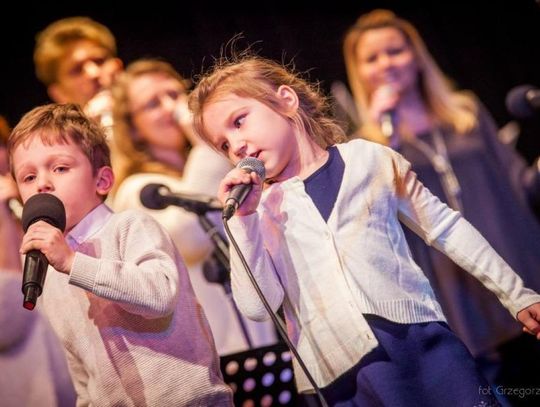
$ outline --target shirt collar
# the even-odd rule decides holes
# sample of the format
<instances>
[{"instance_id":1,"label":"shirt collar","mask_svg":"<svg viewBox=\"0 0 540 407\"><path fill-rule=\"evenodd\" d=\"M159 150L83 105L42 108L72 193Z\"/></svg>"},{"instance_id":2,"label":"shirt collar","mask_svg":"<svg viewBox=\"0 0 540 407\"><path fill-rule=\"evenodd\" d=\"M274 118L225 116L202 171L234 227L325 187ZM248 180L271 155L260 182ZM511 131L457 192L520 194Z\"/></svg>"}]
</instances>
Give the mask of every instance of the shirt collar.
<instances>
[{"instance_id":1,"label":"shirt collar","mask_svg":"<svg viewBox=\"0 0 540 407\"><path fill-rule=\"evenodd\" d=\"M102 203L91 211L70 231L66 237L67 243L72 249L76 249L81 244L101 229L112 215L112 211L109 207Z\"/></svg>"}]
</instances>

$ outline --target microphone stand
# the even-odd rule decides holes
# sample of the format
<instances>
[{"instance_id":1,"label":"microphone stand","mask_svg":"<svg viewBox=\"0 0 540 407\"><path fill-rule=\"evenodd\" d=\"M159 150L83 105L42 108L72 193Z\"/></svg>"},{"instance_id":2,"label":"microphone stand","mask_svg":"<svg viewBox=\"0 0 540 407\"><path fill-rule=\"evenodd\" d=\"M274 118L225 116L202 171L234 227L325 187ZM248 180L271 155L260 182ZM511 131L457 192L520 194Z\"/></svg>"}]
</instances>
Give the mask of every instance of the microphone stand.
<instances>
[{"instance_id":1,"label":"microphone stand","mask_svg":"<svg viewBox=\"0 0 540 407\"><path fill-rule=\"evenodd\" d=\"M201 225L214 244L214 250L211 257L216 260L220 276L224 273L226 277L222 280L221 276L219 280L233 308L245 340L249 348L253 349L253 344L245 323L232 297L232 292L230 280L230 260L228 244L219 232L215 225L206 217L204 213L197 213L198 218Z\"/></svg>"}]
</instances>

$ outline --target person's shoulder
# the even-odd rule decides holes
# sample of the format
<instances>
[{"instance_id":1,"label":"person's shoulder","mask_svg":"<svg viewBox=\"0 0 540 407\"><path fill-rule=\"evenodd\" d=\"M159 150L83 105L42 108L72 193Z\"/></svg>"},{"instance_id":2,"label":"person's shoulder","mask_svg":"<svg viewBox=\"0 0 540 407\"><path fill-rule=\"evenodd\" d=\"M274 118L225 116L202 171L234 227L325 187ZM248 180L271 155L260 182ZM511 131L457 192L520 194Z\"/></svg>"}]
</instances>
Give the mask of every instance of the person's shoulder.
<instances>
[{"instance_id":1,"label":"person's shoulder","mask_svg":"<svg viewBox=\"0 0 540 407\"><path fill-rule=\"evenodd\" d=\"M371 176L382 177L385 173L390 177L394 177L396 173L405 174L410 167L410 163L397 151L388 146L365 139L354 139L337 146L339 148L349 174L355 174L358 176L362 174Z\"/></svg>"},{"instance_id":2,"label":"person's shoulder","mask_svg":"<svg viewBox=\"0 0 540 407\"><path fill-rule=\"evenodd\" d=\"M113 246L121 248L129 247L133 244L146 246L159 247L163 248L167 247L171 250L175 250L173 241L166 229L153 217L142 209L132 208L113 213L109 224L109 228L105 231L104 239L108 241Z\"/></svg>"},{"instance_id":3,"label":"person's shoulder","mask_svg":"<svg viewBox=\"0 0 540 407\"><path fill-rule=\"evenodd\" d=\"M138 234L155 237L155 236L168 233L161 223L157 220L149 213L146 210L138 208L131 208L120 211L114 213L114 220L115 228L129 234Z\"/></svg>"},{"instance_id":4,"label":"person's shoulder","mask_svg":"<svg viewBox=\"0 0 540 407\"><path fill-rule=\"evenodd\" d=\"M142 209L134 208L128 208L121 210L116 210L112 211L111 215L104 224L101 235L114 236L122 235L127 233L131 233L135 230L139 230L143 229L145 224L150 224L154 222L154 219Z\"/></svg>"},{"instance_id":5,"label":"person's shoulder","mask_svg":"<svg viewBox=\"0 0 540 407\"><path fill-rule=\"evenodd\" d=\"M131 225L142 224L159 224L150 214L143 210L138 208L130 208L115 212L113 216L116 224L121 224Z\"/></svg>"},{"instance_id":6,"label":"person's shoulder","mask_svg":"<svg viewBox=\"0 0 540 407\"><path fill-rule=\"evenodd\" d=\"M359 137L357 138L353 138L341 143L334 145L339 148L353 148L357 149L364 148L373 148L375 149L384 148L385 146L370 140L363 138Z\"/></svg>"},{"instance_id":7,"label":"person's shoulder","mask_svg":"<svg viewBox=\"0 0 540 407\"><path fill-rule=\"evenodd\" d=\"M345 154L349 155L354 159L359 159L363 157L384 156L392 156L396 152L390 148L379 143L361 138L355 138L343 143L337 144L336 145L341 154Z\"/></svg>"}]
</instances>

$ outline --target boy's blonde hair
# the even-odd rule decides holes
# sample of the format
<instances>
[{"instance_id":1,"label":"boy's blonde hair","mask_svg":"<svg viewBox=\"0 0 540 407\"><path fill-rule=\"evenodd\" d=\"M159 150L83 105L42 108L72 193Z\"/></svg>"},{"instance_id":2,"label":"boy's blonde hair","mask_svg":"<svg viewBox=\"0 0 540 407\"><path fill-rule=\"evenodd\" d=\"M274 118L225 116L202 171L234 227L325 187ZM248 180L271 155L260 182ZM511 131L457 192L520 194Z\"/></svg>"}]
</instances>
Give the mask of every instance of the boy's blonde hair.
<instances>
[{"instance_id":1,"label":"boy's blonde hair","mask_svg":"<svg viewBox=\"0 0 540 407\"><path fill-rule=\"evenodd\" d=\"M234 56L229 59L225 57L217 60L210 72L199 81L189 98L189 108L193 112L194 128L197 134L205 140L210 139L206 133L202 115L205 106L225 94L232 93L240 97L253 98L266 105L277 113L287 118L295 123L299 129L303 129L323 148L345 140L344 131L332 117L328 99L320 92L318 84L311 84L302 78L291 69L274 61L245 52ZM289 117L284 111L276 94L280 85L287 85L295 91L299 100L299 106L295 116Z\"/></svg>"},{"instance_id":2,"label":"boy's blonde hair","mask_svg":"<svg viewBox=\"0 0 540 407\"><path fill-rule=\"evenodd\" d=\"M92 166L94 176L98 170L105 166L110 166L110 153L104 130L94 121L86 116L77 104L60 104L52 103L37 107L25 114L10 134L7 145L10 162L10 169L13 176L12 153L20 145L27 145L38 136L45 145L66 144L69 140L78 145L89 160Z\"/></svg>"},{"instance_id":3,"label":"boy's blonde hair","mask_svg":"<svg viewBox=\"0 0 540 407\"><path fill-rule=\"evenodd\" d=\"M107 51L110 57L116 57L117 51L115 38L109 29L103 25L87 17L69 17L53 22L42 31L36 35L36 45L34 51L34 61L37 78L47 86L57 82L59 64L65 53L67 46L74 41L83 40L88 40L93 42Z\"/></svg>"},{"instance_id":4,"label":"boy's blonde hair","mask_svg":"<svg viewBox=\"0 0 540 407\"><path fill-rule=\"evenodd\" d=\"M474 128L477 124L476 114L478 110L476 101L470 93L456 91L448 78L444 75L431 55L416 28L406 20L399 18L391 11L382 9L377 9L360 17L353 26L349 28L344 38L343 51L349 84L355 100L362 126L360 130L361 136L378 141L383 137L377 124L372 122L367 114L369 103L367 91L358 74L358 65L357 50L358 44L363 34L370 30L384 28L394 28L402 33L413 52L419 72L419 85L421 93L431 114L438 124L449 127L459 134L465 134Z\"/></svg>"},{"instance_id":5,"label":"boy's blonde hair","mask_svg":"<svg viewBox=\"0 0 540 407\"><path fill-rule=\"evenodd\" d=\"M115 153L120 155L120 163L116 176L116 186L120 185L124 179L133 174L141 172L148 172L169 173L173 175L179 175L177 169L171 167L154 157L149 151L147 143L141 140L136 140L135 135L137 131L134 126L131 112L129 94L129 87L133 81L143 75L152 74L160 74L178 81L183 92L187 94L190 81L185 80L174 68L170 63L155 59L140 59L129 64L125 70L117 78L112 88L113 102L113 112ZM187 155L187 151L179 151L179 154Z\"/></svg>"}]
</instances>

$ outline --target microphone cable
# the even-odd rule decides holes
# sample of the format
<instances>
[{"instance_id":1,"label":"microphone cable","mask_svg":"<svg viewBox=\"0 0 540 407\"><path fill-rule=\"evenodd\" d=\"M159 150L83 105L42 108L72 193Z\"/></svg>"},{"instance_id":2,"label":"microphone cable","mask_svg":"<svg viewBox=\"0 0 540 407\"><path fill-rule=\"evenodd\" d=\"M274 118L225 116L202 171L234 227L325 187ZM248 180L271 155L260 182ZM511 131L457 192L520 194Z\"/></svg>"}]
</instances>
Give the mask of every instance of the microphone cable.
<instances>
[{"instance_id":1,"label":"microphone cable","mask_svg":"<svg viewBox=\"0 0 540 407\"><path fill-rule=\"evenodd\" d=\"M231 243L239 257L244 268L251 282L277 330L284 341L297 360L301 368L316 392L321 407L329 407L320 389L316 383L294 345L290 340L287 335L283 320L275 313L272 310L269 304L261 290L251 270L229 228L226 217L222 217L225 231Z\"/></svg>"}]
</instances>

